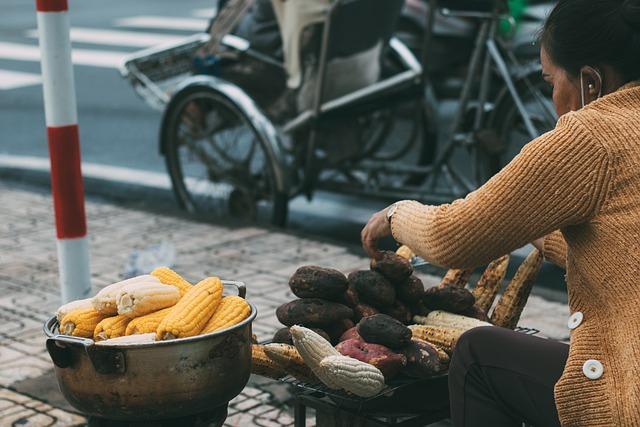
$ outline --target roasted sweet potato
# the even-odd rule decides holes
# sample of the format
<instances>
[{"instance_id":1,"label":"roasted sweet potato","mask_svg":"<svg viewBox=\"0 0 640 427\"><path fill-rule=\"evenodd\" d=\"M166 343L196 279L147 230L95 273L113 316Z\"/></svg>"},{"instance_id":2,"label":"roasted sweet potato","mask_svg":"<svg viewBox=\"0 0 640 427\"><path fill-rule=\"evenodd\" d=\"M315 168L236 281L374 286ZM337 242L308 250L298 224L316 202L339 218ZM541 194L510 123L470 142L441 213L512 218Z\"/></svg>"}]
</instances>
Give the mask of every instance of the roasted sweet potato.
<instances>
[{"instance_id":1,"label":"roasted sweet potato","mask_svg":"<svg viewBox=\"0 0 640 427\"><path fill-rule=\"evenodd\" d=\"M330 338L329 341L336 344L340 341L340 337L348 330L354 327L355 325L353 321L349 319L343 319L343 320L330 324L324 326L323 328L326 332Z\"/></svg>"},{"instance_id":2,"label":"roasted sweet potato","mask_svg":"<svg viewBox=\"0 0 640 427\"><path fill-rule=\"evenodd\" d=\"M292 301L277 308L276 315L279 321L286 326L291 326L296 324L308 326L320 326L330 324L345 319L353 317L353 312L350 308L338 303L330 302L326 300L315 298L306 298Z\"/></svg>"},{"instance_id":3,"label":"roasted sweet potato","mask_svg":"<svg viewBox=\"0 0 640 427\"><path fill-rule=\"evenodd\" d=\"M489 322L489 319L486 312L479 307L475 304L473 306L468 309L464 311L459 313L460 314L469 317L477 319L482 321Z\"/></svg>"},{"instance_id":4,"label":"roasted sweet potato","mask_svg":"<svg viewBox=\"0 0 640 427\"><path fill-rule=\"evenodd\" d=\"M364 341L360 336L358 333L356 325L346 331L340 336L339 341L340 342L342 342L351 339L357 339L363 341Z\"/></svg>"},{"instance_id":5,"label":"roasted sweet potato","mask_svg":"<svg viewBox=\"0 0 640 427\"><path fill-rule=\"evenodd\" d=\"M360 300L377 308L392 306L396 298L395 290L392 284L380 273L373 271L357 271L352 273L348 277L349 283L353 285L358 294Z\"/></svg>"},{"instance_id":6,"label":"roasted sweet potato","mask_svg":"<svg viewBox=\"0 0 640 427\"><path fill-rule=\"evenodd\" d=\"M350 339L337 344L336 349L342 354L372 365L379 369L387 380L392 378L406 365L406 359L404 355L393 352L392 350L382 345L367 343L357 339Z\"/></svg>"},{"instance_id":7,"label":"roasted sweet potato","mask_svg":"<svg viewBox=\"0 0 640 427\"><path fill-rule=\"evenodd\" d=\"M412 274L405 282L400 283L396 286L396 290L397 298L406 304L411 304L421 299L424 293L424 286L422 282L419 278Z\"/></svg>"},{"instance_id":8,"label":"roasted sweet potato","mask_svg":"<svg viewBox=\"0 0 640 427\"><path fill-rule=\"evenodd\" d=\"M364 318L359 322L357 327L359 335L368 343L380 344L393 349L398 349L403 347L410 341L412 334L410 329L396 319L384 314L377 314L372 316Z\"/></svg>"},{"instance_id":9,"label":"roasted sweet potato","mask_svg":"<svg viewBox=\"0 0 640 427\"><path fill-rule=\"evenodd\" d=\"M368 305L364 303L361 303L354 307L354 314L353 321L358 322L363 318L371 316L380 313L377 309Z\"/></svg>"},{"instance_id":10,"label":"roasted sweet potato","mask_svg":"<svg viewBox=\"0 0 640 427\"><path fill-rule=\"evenodd\" d=\"M384 251L379 258L371 260L370 265L371 270L379 272L393 284L397 285L407 280L408 277L413 273L413 269L409 260L402 257L391 251Z\"/></svg>"},{"instance_id":11,"label":"roasted sweet potato","mask_svg":"<svg viewBox=\"0 0 640 427\"><path fill-rule=\"evenodd\" d=\"M412 314L415 315L426 316L431 310L426 306L422 300L423 299L421 299L409 305L409 308Z\"/></svg>"},{"instance_id":12,"label":"roasted sweet potato","mask_svg":"<svg viewBox=\"0 0 640 427\"><path fill-rule=\"evenodd\" d=\"M416 339L412 339L403 349L403 353L406 358L406 365L402 372L409 376L422 379L431 377L441 372L446 369L446 364L442 361L437 348L431 344L425 341Z\"/></svg>"},{"instance_id":13,"label":"roasted sweet potato","mask_svg":"<svg viewBox=\"0 0 640 427\"><path fill-rule=\"evenodd\" d=\"M299 268L291 277L289 281L289 285L293 293L300 298L320 298L338 302L346 290L348 284L346 276L338 270L314 266L304 266Z\"/></svg>"},{"instance_id":14,"label":"roasted sweet potato","mask_svg":"<svg viewBox=\"0 0 640 427\"><path fill-rule=\"evenodd\" d=\"M383 313L388 315L399 321L404 324L409 324L412 320L412 314L408 308L404 304L397 299L392 307L387 308L383 310Z\"/></svg>"},{"instance_id":15,"label":"roasted sweet potato","mask_svg":"<svg viewBox=\"0 0 640 427\"><path fill-rule=\"evenodd\" d=\"M356 290L353 284L349 284L346 291L344 293L342 297L342 303L347 306L353 308L359 304L359 298Z\"/></svg>"},{"instance_id":16,"label":"roasted sweet potato","mask_svg":"<svg viewBox=\"0 0 640 427\"><path fill-rule=\"evenodd\" d=\"M423 296L423 301L428 308L434 310L442 310L454 313L460 313L472 307L475 301L475 299L471 293L471 292L466 289L452 286L446 286L442 287L438 286L427 289Z\"/></svg>"},{"instance_id":17,"label":"roasted sweet potato","mask_svg":"<svg viewBox=\"0 0 640 427\"><path fill-rule=\"evenodd\" d=\"M288 344L293 345L293 341L288 327L277 330L271 342L276 343ZM330 337L324 330L317 328L309 328L320 335L328 341L330 341Z\"/></svg>"}]
</instances>

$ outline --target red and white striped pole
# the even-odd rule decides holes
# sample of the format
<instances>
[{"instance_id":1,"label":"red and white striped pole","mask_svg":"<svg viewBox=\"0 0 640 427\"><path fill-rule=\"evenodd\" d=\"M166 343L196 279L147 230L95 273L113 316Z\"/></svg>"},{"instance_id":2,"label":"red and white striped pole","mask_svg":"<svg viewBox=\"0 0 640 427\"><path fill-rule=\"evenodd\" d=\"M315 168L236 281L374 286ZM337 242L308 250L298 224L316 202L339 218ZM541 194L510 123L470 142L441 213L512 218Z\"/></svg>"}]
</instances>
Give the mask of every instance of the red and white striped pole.
<instances>
[{"instance_id":1,"label":"red and white striped pole","mask_svg":"<svg viewBox=\"0 0 640 427\"><path fill-rule=\"evenodd\" d=\"M81 165L76 102L71 54L71 49L67 0L36 0L37 18L41 56L45 112L51 167L51 181L56 223L58 262L62 298L63 302L88 297L90 292L90 281L89 258Z\"/></svg>"}]
</instances>

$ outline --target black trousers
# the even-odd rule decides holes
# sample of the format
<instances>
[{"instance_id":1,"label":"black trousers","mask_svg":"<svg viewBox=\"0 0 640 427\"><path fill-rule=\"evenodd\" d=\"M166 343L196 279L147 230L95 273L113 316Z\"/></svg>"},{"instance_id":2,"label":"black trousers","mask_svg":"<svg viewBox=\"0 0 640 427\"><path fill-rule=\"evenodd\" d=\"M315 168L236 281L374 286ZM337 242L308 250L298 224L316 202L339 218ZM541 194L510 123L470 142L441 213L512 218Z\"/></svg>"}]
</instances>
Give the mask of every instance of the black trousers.
<instances>
[{"instance_id":1,"label":"black trousers","mask_svg":"<svg viewBox=\"0 0 640 427\"><path fill-rule=\"evenodd\" d=\"M459 339L453 353L449 371L449 386L451 417L454 426L459 427L521 427L523 422L535 426L547 427L560 425L554 400L554 386L562 374L568 355L569 346L563 343L533 336L498 327L479 327L465 332Z\"/></svg>"}]
</instances>

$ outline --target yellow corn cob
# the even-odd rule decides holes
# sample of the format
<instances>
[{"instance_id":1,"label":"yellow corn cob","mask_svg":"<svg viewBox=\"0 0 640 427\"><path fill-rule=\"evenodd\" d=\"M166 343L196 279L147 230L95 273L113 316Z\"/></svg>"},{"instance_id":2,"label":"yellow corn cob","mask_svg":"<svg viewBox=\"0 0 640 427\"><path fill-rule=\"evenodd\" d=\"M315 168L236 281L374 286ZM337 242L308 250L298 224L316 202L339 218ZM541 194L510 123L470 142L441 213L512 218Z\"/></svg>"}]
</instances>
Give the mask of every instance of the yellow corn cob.
<instances>
[{"instance_id":1,"label":"yellow corn cob","mask_svg":"<svg viewBox=\"0 0 640 427\"><path fill-rule=\"evenodd\" d=\"M138 334L130 336L122 336L102 341L97 341L95 345L133 345L138 344L151 343L155 341L155 332L152 333Z\"/></svg>"},{"instance_id":2,"label":"yellow corn cob","mask_svg":"<svg viewBox=\"0 0 640 427\"><path fill-rule=\"evenodd\" d=\"M326 376L331 378L333 383L338 387L361 397L370 397L375 395L382 391L385 385L384 377L381 371L373 365L355 359L347 356L340 355L325 357L320 363L320 369L322 369Z\"/></svg>"},{"instance_id":3,"label":"yellow corn cob","mask_svg":"<svg viewBox=\"0 0 640 427\"><path fill-rule=\"evenodd\" d=\"M294 345L302 357L306 365L310 367L314 374L329 388L338 389L338 385L333 382L330 376L326 375L326 371L320 368L320 361L328 356L341 355L331 344L331 343L315 332L302 326L294 325L290 329Z\"/></svg>"},{"instance_id":4,"label":"yellow corn cob","mask_svg":"<svg viewBox=\"0 0 640 427\"><path fill-rule=\"evenodd\" d=\"M251 309L250 305L246 301L246 300L238 296L225 296L221 301L217 309L203 329L201 333L207 333L232 326L240 322L249 316Z\"/></svg>"},{"instance_id":5,"label":"yellow corn cob","mask_svg":"<svg viewBox=\"0 0 640 427\"><path fill-rule=\"evenodd\" d=\"M415 323L429 326L441 326L467 330L475 327L486 326L493 326L492 324L473 318L440 310L433 310L426 317L420 316L414 316L413 320Z\"/></svg>"},{"instance_id":6,"label":"yellow corn cob","mask_svg":"<svg viewBox=\"0 0 640 427\"><path fill-rule=\"evenodd\" d=\"M486 313L490 309L493 302L502 285L503 280L506 274L509 262L509 255L505 255L493 261L488 265L472 292L476 300L476 305Z\"/></svg>"},{"instance_id":7,"label":"yellow corn cob","mask_svg":"<svg viewBox=\"0 0 640 427\"><path fill-rule=\"evenodd\" d=\"M472 270L450 269L446 274L439 285L439 287L452 286L462 288L464 288L467 283Z\"/></svg>"},{"instance_id":8,"label":"yellow corn cob","mask_svg":"<svg viewBox=\"0 0 640 427\"><path fill-rule=\"evenodd\" d=\"M119 315L126 315L132 318L142 316L164 308L170 307L176 304L180 298L180 292L176 287L154 282L146 282L142 283L136 283L122 287L116 297L116 302Z\"/></svg>"},{"instance_id":9,"label":"yellow corn cob","mask_svg":"<svg viewBox=\"0 0 640 427\"><path fill-rule=\"evenodd\" d=\"M516 327L538 273L543 263L543 255L535 248L519 267L516 273L498 302L491 316L491 322L496 325L512 329Z\"/></svg>"},{"instance_id":10,"label":"yellow corn cob","mask_svg":"<svg viewBox=\"0 0 640 427\"><path fill-rule=\"evenodd\" d=\"M412 332L412 336L415 338L424 340L439 347L449 354L453 351L458 338L465 332L465 330L456 328L440 326L410 325L409 328Z\"/></svg>"},{"instance_id":11,"label":"yellow corn cob","mask_svg":"<svg viewBox=\"0 0 640 427\"><path fill-rule=\"evenodd\" d=\"M104 319L97 324L93 334L93 337L95 341L105 340L118 337L125 335L126 328L131 319L125 315L116 315L118 316L109 317Z\"/></svg>"},{"instance_id":12,"label":"yellow corn cob","mask_svg":"<svg viewBox=\"0 0 640 427\"><path fill-rule=\"evenodd\" d=\"M276 379L286 376L286 372L274 361L267 356L262 345L254 344L252 346L252 367L251 372L254 374Z\"/></svg>"},{"instance_id":13,"label":"yellow corn cob","mask_svg":"<svg viewBox=\"0 0 640 427\"><path fill-rule=\"evenodd\" d=\"M153 270L150 274L155 277L159 279L161 283L168 285L172 285L176 287L180 290L180 295L183 296L187 291L194 286L189 282L183 278L177 273L171 269L167 267L160 267Z\"/></svg>"},{"instance_id":14,"label":"yellow corn cob","mask_svg":"<svg viewBox=\"0 0 640 427\"><path fill-rule=\"evenodd\" d=\"M396 250L396 254L406 259L411 260L412 258L416 256L416 255L408 246L404 245L402 245Z\"/></svg>"},{"instance_id":15,"label":"yellow corn cob","mask_svg":"<svg viewBox=\"0 0 640 427\"><path fill-rule=\"evenodd\" d=\"M319 381L312 371L304 362L302 357L293 345L278 343L271 343L263 346L263 349L267 356L277 364L289 374L301 381L308 383L318 383Z\"/></svg>"},{"instance_id":16,"label":"yellow corn cob","mask_svg":"<svg viewBox=\"0 0 640 427\"><path fill-rule=\"evenodd\" d=\"M108 317L108 315L101 313L92 308L88 308L82 309L73 310L63 317L62 321L60 324L60 331L62 334L88 338L92 338L95 329L99 322Z\"/></svg>"},{"instance_id":17,"label":"yellow corn cob","mask_svg":"<svg viewBox=\"0 0 640 427\"><path fill-rule=\"evenodd\" d=\"M171 310L167 316L163 319L158 327L156 339L160 340L187 337L199 334L202 330L218 307L222 298L223 286L219 278L215 277L210 277L201 281L190 289Z\"/></svg>"},{"instance_id":18,"label":"yellow corn cob","mask_svg":"<svg viewBox=\"0 0 640 427\"><path fill-rule=\"evenodd\" d=\"M74 310L80 309L84 309L93 308L92 302L92 298L87 298L89 299L76 300L65 304L58 308L56 312L56 317L59 323L61 322L65 315Z\"/></svg>"},{"instance_id":19,"label":"yellow corn cob","mask_svg":"<svg viewBox=\"0 0 640 427\"><path fill-rule=\"evenodd\" d=\"M171 311L172 307L168 307L143 316L137 317L131 320L126 327L125 335L141 334L150 333L155 333L160 323L168 314Z\"/></svg>"},{"instance_id":20,"label":"yellow corn cob","mask_svg":"<svg viewBox=\"0 0 640 427\"><path fill-rule=\"evenodd\" d=\"M158 279L149 275L142 275L118 282L107 286L102 289L93 297L92 301L94 309L104 314L112 316L118 314L117 310L116 297L121 288L125 286L137 283L142 283L150 281L154 281L160 283Z\"/></svg>"}]
</instances>

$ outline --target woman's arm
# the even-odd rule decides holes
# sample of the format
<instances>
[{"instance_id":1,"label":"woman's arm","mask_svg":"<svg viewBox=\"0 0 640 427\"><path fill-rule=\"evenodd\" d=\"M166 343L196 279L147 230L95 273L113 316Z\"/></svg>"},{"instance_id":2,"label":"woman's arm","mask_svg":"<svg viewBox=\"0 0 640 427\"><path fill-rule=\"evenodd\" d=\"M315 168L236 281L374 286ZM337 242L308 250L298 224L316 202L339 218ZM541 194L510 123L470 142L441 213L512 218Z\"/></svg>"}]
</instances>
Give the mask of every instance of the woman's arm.
<instances>
[{"instance_id":1,"label":"woman's arm","mask_svg":"<svg viewBox=\"0 0 640 427\"><path fill-rule=\"evenodd\" d=\"M406 245L430 262L451 268L471 268L483 264L567 225L582 223L597 213L605 198L610 180L609 163L606 149L569 113L561 118L556 129L527 144L514 160L484 185L464 198L445 205L429 206L413 201L399 202L391 221L391 231L396 240Z\"/></svg>"},{"instance_id":2,"label":"woman's arm","mask_svg":"<svg viewBox=\"0 0 640 427\"><path fill-rule=\"evenodd\" d=\"M568 249L567 243L562 234L558 229L545 237L543 245L542 252L545 258L554 264L566 270L567 251Z\"/></svg>"}]
</instances>

